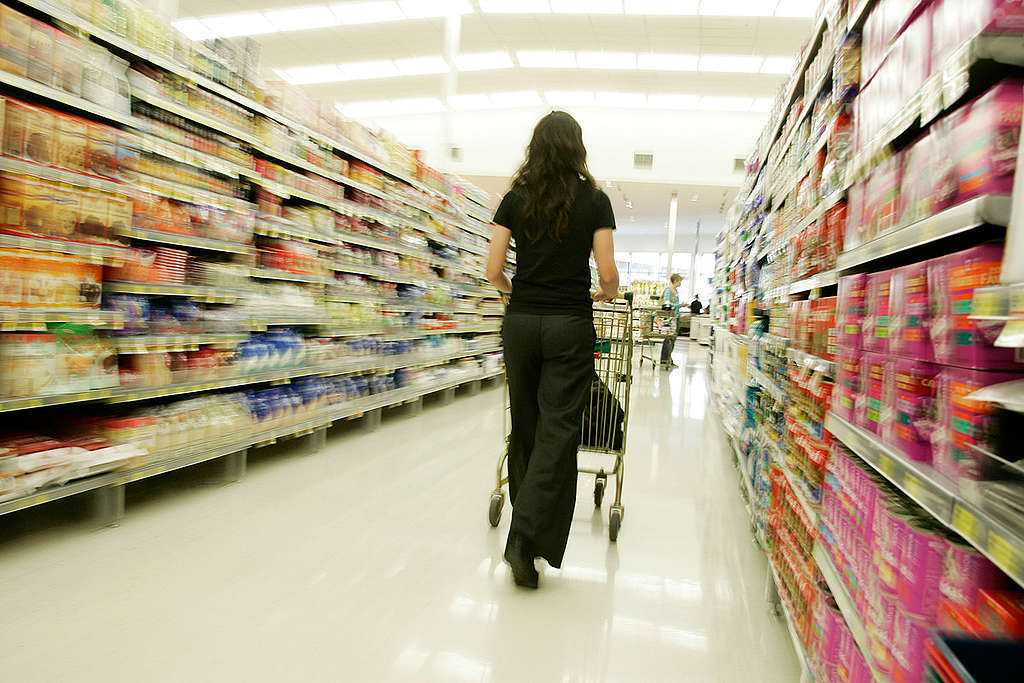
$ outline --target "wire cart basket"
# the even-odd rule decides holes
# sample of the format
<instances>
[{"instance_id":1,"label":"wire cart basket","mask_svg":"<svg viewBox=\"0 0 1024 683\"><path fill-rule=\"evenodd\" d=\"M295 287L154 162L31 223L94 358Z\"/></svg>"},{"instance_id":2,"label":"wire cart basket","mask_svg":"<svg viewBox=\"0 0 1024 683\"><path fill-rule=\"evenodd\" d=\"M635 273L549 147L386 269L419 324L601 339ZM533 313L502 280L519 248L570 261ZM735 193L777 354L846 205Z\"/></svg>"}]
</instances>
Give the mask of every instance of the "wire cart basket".
<instances>
[{"instance_id":1,"label":"wire cart basket","mask_svg":"<svg viewBox=\"0 0 1024 683\"><path fill-rule=\"evenodd\" d=\"M672 338L677 337L679 326L679 314L672 310L646 310L641 313L640 326L640 364L642 368L644 360L648 360L655 366L661 361L655 354L656 343Z\"/></svg>"},{"instance_id":2,"label":"wire cart basket","mask_svg":"<svg viewBox=\"0 0 1024 683\"><path fill-rule=\"evenodd\" d=\"M590 398L583 415L579 453L588 455L587 460L609 465L605 467L594 466L578 467L578 473L595 476L593 497L596 509L601 507L610 475L616 480L615 501L609 512L609 538L616 542L624 515L622 496L624 469L624 454L628 424L633 354L633 324L632 293L626 293L625 298L609 304L595 304L593 313L596 337L594 353L595 359L595 374L592 381ZM506 468L511 420L508 393L506 387L504 419L505 448L498 461L496 487L491 493L488 517L492 527L498 527L506 498L505 487L508 481Z\"/></svg>"}]
</instances>

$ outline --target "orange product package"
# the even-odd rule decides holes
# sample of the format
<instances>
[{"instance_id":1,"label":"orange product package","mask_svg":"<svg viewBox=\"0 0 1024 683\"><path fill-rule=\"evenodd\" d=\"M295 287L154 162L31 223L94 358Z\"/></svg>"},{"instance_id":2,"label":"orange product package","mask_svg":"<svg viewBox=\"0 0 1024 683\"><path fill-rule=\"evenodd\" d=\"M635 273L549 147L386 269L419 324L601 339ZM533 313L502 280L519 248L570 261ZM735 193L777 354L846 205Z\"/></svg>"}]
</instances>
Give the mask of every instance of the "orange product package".
<instances>
[{"instance_id":1,"label":"orange product package","mask_svg":"<svg viewBox=\"0 0 1024 683\"><path fill-rule=\"evenodd\" d=\"M83 193L81 199L81 218L79 232L79 236L85 239L107 240L109 236L109 194L94 190L90 190Z\"/></svg>"},{"instance_id":2,"label":"orange product package","mask_svg":"<svg viewBox=\"0 0 1024 683\"><path fill-rule=\"evenodd\" d=\"M25 132L25 157L38 163L48 165L53 163L55 159L54 152L56 132L55 115L53 111L39 107L26 107Z\"/></svg>"},{"instance_id":3,"label":"orange product package","mask_svg":"<svg viewBox=\"0 0 1024 683\"><path fill-rule=\"evenodd\" d=\"M19 232L24 224L24 206L27 178L16 174L0 174L0 228L10 232Z\"/></svg>"},{"instance_id":4,"label":"orange product package","mask_svg":"<svg viewBox=\"0 0 1024 683\"><path fill-rule=\"evenodd\" d=\"M25 252L22 263L25 272L23 295L23 306L27 308L53 308L57 306L58 296L58 289L57 276L62 264L56 260L52 255L39 252Z\"/></svg>"},{"instance_id":5,"label":"orange product package","mask_svg":"<svg viewBox=\"0 0 1024 683\"><path fill-rule=\"evenodd\" d=\"M65 183L53 185L53 223L55 236L64 239L74 239L78 234L79 225L81 220L81 201L82 193L79 188Z\"/></svg>"},{"instance_id":6,"label":"orange product package","mask_svg":"<svg viewBox=\"0 0 1024 683\"><path fill-rule=\"evenodd\" d=\"M0 70L24 77L27 72L29 45L29 38L31 30L31 20L25 15L7 6L0 6Z\"/></svg>"},{"instance_id":7,"label":"orange product package","mask_svg":"<svg viewBox=\"0 0 1024 683\"><path fill-rule=\"evenodd\" d=\"M54 78L53 63L54 55L55 29L36 20L31 20L28 49L27 77L45 85L52 85Z\"/></svg>"},{"instance_id":8,"label":"orange product package","mask_svg":"<svg viewBox=\"0 0 1024 683\"><path fill-rule=\"evenodd\" d=\"M94 123L90 123L88 127L87 158L89 172L112 179L117 177L117 163L118 131L110 127Z\"/></svg>"},{"instance_id":9,"label":"orange product package","mask_svg":"<svg viewBox=\"0 0 1024 683\"><path fill-rule=\"evenodd\" d=\"M23 300L24 272L22 264L22 257L19 251L11 249L0 249L0 306L5 307L17 308L22 306Z\"/></svg>"},{"instance_id":10,"label":"orange product package","mask_svg":"<svg viewBox=\"0 0 1024 683\"><path fill-rule=\"evenodd\" d=\"M24 159L25 153L25 136L27 117L27 106L15 99L3 98L3 155Z\"/></svg>"},{"instance_id":11,"label":"orange product package","mask_svg":"<svg viewBox=\"0 0 1024 683\"><path fill-rule=\"evenodd\" d=\"M35 180L27 180L24 185L25 189L23 208L23 230L33 235L44 236L51 236L54 231L53 216L54 186L46 182Z\"/></svg>"},{"instance_id":12,"label":"orange product package","mask_svg":"<svg viewBox=\"0 0 1024 683\"><path fill-rule=\"evenodd\" d=\"M87 172L87 149L89 124L85 120L70 116L58 115L55 122L57 127L55 157L57 166L76 172Z\"/></svg>"}]
</instances>

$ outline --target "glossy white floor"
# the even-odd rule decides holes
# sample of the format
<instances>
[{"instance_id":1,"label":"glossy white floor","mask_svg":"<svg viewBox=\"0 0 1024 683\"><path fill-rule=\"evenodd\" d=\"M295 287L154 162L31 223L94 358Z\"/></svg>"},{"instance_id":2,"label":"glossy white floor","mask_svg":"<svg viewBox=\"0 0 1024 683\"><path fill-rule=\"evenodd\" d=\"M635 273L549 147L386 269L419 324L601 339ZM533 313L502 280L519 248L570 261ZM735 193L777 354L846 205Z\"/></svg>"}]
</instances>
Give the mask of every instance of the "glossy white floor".
<instances>
[{"instance_id":1,"label":"glossy white floor","mask_svg":"<svg viewBox=\"0 0 1024 683\"><path fill-rule=\"evenodd\" d=\"M669 373L644 368L635 379L625 496L626 518L618 545L608 544L605 517L594 513L590 481L583 481L564 569L545 571L537 593L515 589L500 558L509 514L494 531L486 523L486 507L500 441L502 391L492 390L445 407L429 406L420 417L393 417L373 434L352 430L330 437L327 450L311 456L284 449L254 457L244 481L223 487L200 486L201 471L169 476L129 491L127 515L119 528L94 531L43 510L7 520L0 548L4 681L608 681L795 682L800 674L784 625L769 614L764 598L765 560L750 538L731 457L710 408L706 350L681 342L675 357L682 367Z\"/></svg>"}]
</instances>

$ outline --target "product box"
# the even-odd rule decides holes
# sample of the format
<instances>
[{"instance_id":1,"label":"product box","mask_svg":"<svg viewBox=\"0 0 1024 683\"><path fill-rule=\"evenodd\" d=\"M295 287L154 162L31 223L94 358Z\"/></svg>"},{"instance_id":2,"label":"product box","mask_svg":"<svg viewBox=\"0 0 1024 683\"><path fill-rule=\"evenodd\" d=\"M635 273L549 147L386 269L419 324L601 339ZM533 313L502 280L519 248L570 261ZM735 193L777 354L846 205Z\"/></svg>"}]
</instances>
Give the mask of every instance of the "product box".
<instances>
[{"instance_id":1,"label":"product box","mask_svg":"<svg viewBox=\"0 0 1024 683\"><path fill-rule=\"evenodd\" d=\"M865 313L866 297L867 273L840 277L838 287L837 324L838 328L838 346L853 349L860 349L862 345L862 324Z\"/></svg>"},{"instance_id":2,"label":"product box","mask_svg":"<svg viewBox=\"0 0 1024 683\"><path fill-rule=\"evenodd\" d=\"M8 398L39 396L53 393L56 373L56 344L54 334L18 334L6 333L0 335L0 394Z\"/></svg>"},{"instance_id":3,"label":"product box","mask_svg":"<svg viewBox=\"0 0 1024 683\"><path fill-rule=\"evenodd\" d=\"M883 438L912 460L928 463L932 462L932 443L937 424L938 413L936 405L939 366L929 363L899 357L894 363L894 398L895 412L894 419L883 427Z\"/></svg>"},{"instance_id":4,"label":"product box","mask_svg":"<svg viewBox=\"0 0 1024 683\"><path fill-rule=\"evenodd\" d=\"M972 609L980 605L979 591L993 591L1007 586L1007 579L1004 573L977 550L957 536L951 537L940 589L945 599L959 605Z\"/></svg>"},{"instance_id":5,"label":"product box","mask_svg":"<svg viewBox=\"0 0 1024 683\"><path fill-rule=\"evenodd\" d=\"M75 172L87 172L87 148L89 124L84 120L70 116L58 115L55 122L57 127L55 160L56 158L56 165Z\"/></svg>"},{"instance_id":6,"label":"product box","mask_svg":"<svg viewBox=\"0 0 1024 683\"><path fill-rule=\"evenodd\" d=\"M1002 638L1017 639L1024 638L1024 593L1016 591L980 590L978 604L978 618L991 635Z\"/></svg>"},{"instance_id":7,"label":"product box","mask_svg":"<svg viewBox=\"0 0 1024 683\"><path fill-rule=\"evenodd\" d=\"M1024 365L1016 362L1014 349L994 347L994 342L998 335L998 329L991 329L982 321L971 320L970 314L976 288L998 284L1004 251L1002 245L987 244L928 261L928 288L932 317L931 334L935 361L943 364L980 369L1000 369L1005 370L1024 369Z\"/></svg>"},{"instance_id":8,"label":"product box","mask_svg":"<svg viewBox=\"0 0 1024 683\"><path fill-rule=\"evenodd\" d=\"M982 95L972 101L956 112L952 132L953 153L957 161L957 179L958 183L956 203L961 203L978 196L989 194L1008 194L1012 193L1022 109L1024 105L1024 81L1017 79L1005 79Z\"/></svg>"},{"instance_id":9,"label":"product box","mask_svg":"<svg viewBox=\"0 0 1024 683\"><path fill-rule=\"evenodd\" d=\"M862 323L862 346L864 350L887 354L889 350L889 338L892 270L877 273L869 274L865 289L865 313Z\"/></svg>"},{"instance_id":10,"label":"product box","mask_svg":"<svg viewBox=\"0 0 1024 683\"><path fill-rule=\"evenodd\" d=\"M861 352L856 349L841 346L838 353L837 368L837 387L833 394L832 407L832 412L851 423L855 423L855 407L858 397L861 393Z\"/></svg>"},{"instance_id":11,"label":"product box","mask_svg":"<svg viewBox=\"0 0 1024 683\"><path fill-rule=\"evenodd\" d=\"M27 16L7 6L0 6L0 69L19 76L25 77L27 73L29 46L29 38L32 22Z\"/></svg>"},{"instance_id":12,"label":"product box","mask_svg":"<svg viewBox=\"0 0 1024 683\"><path fill-rule=\"evenodd\" d=\"M856 407L855 416L858 425L874 434L881 436L884 425L892 422L894 411L894 398L895 360L885 354L865 352L861 360L861 387L863 392L858 398L859 402Z\"/></svg>"},{"instance_id":13,"label":"product box","mask_svg":"<svg viewBox=\"0 0 1024 683\"><path fill-rule=\"evenodd\" d=\"M930 328L930 301L928 293L928 262L920 262L892 271L891 288L889 351L894 354L923 361L931 361L934 356L932 348Z\"/></svg>"}]
</instances>

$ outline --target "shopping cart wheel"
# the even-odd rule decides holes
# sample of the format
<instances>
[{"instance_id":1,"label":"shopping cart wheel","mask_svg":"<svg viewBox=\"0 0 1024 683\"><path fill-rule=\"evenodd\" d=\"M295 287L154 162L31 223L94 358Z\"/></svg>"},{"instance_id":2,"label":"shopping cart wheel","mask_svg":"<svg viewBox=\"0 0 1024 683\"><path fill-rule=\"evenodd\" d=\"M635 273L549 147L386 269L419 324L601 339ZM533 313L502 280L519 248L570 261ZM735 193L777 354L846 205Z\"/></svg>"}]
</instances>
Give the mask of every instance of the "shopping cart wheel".
<instances>
[{"instance_id":1,"label":"shopping cart wheel","mask_svg":"<svg viewBox=\"0 0 1024 683\"><path fill-rule=\"evenodd\" d=\"M602 507L603 498L607 483L607 476L603 474L599 474L595 480L594 499L595 507L598 508Z\"/></svg>"},{"instance_id":2,"label":"shopping cart wheel","mask_svg":"<svg viewBox=\"0 0 1024 683\"><path fill-rule=\"evenodd\" d=\"M491 495L488 516L489 522L492 527L497 527L500 521L505 498L504 492L493 492Z\"/></svg>"},{"instance_id":3,"label":"shopping cart wheel","mask_svg":"<svg viewBox=\"0 0 1024 683\"><path fill-rule=\"evenodd\" d=\"M623 517L623 508L619 506L613 506L610 511L609 524L609 537L612 542L616 542L617 540Z\"/></svg>"}]
</instances>

